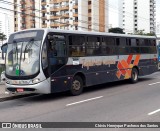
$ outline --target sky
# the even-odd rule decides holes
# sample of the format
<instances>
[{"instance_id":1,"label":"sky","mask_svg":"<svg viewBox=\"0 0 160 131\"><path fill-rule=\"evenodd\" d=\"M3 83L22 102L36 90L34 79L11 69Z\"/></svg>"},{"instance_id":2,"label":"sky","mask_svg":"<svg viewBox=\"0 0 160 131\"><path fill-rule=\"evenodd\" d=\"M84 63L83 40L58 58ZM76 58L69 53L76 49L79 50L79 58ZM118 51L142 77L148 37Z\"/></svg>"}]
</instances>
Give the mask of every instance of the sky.
<instances>
[{"instance_id":1,"label":"sky","mask_svg":"<svg viewBox=\"0 0 160 131\"><path fill-rule=\"evenodd\" d=\"M160 0L156 0L156 19L157 23L159 23L160 25Z\"/></svg>"},{"instance_id":2,"label":"sky","mask_svg":"<svg viewBox=\"0 0 160 131\"><path fill-rule=\"evenodd\" d=\"M118 22L119 20L118 16L119 14L118 10L119 12L118 7L119 9L118 5L118 1L120 0L109 0L109 5L108 3L109 11L109 25L112 25L112 27L117 27L119 26ZM160 0L156 0L156 22L160 24Z\"/></svg>"},{"instance_id":3,"label":"sky","mask_svg":"<svg viewBox=\"0 0 160 131\"><path fill-rule=\"evenodd\" d=\"M109 11L109 25L113 27L118 27L119 26L118 21L119 21L118 14L119 16L119 12L118 7L119 9L118 4L118 0L109 0L109 5L108 3Z\"/></svg>"},{"instance_id":4,"label":"sky","mask_svg":"<svg viewBox=\"0 0 160 131\"><path fill-rule=\"evenodd\" d=\"M13 0L6 0L7 2L1 1L3 0L0 0L0 16L2 14L6 14L10 17L14 16L10 14L12 13L9 11L9 10L13 10L13 5L12 4L8 4L8 2L11 2L13 3ZM5 10L5 8L8 9L8 10Z\"/></svg>"}]
</instances>

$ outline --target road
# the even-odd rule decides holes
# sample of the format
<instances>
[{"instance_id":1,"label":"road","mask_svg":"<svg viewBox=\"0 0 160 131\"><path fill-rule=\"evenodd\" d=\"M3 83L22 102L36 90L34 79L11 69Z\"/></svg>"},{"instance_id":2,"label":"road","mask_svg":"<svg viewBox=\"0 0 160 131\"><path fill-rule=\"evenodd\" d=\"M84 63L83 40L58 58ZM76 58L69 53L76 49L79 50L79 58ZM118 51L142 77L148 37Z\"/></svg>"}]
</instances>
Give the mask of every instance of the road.
<instances>
[{"instance_id":1,"label":"road","mask_svg":"<svg viewBox=\"0 0 160 131\"><path fill-rule=\"evenodd\" d=\"M0 102L0 121L19 122L159 122L160 120L160 72L153 73L154 74L140 78L138 83L134 84L130 84L129 81L123 81L105 84L86 88L83 94L79 96L70 96L66 93L62 93L49 95L40 95L27 97L8 101Z\"/></svg>"}]
</instances>

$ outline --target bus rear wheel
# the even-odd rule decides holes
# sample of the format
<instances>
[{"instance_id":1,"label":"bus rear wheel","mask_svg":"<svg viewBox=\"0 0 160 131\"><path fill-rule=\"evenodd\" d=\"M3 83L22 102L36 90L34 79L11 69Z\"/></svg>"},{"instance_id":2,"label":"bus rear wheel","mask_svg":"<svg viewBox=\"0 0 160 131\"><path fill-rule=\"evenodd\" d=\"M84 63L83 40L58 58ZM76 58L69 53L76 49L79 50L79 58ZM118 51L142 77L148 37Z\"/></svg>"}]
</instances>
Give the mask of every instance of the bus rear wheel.
<instances>
[{"instance_id":1,"label":"bus rear wheel","mask_svg":"<svg viewBox=\"0 0 160 131\"><path fill-rule=\"evenodd\" d=\"M130 81L131 79L131 83L135 83L138 82L138 70L135 68L133 68L132 71Z\"/></svg>"},{"instance_id":2,"label":"bus rear wheel","mask_svg":"<svg viewBox=\"0 0 160 131\"><path fill-rule=\"evenodd\" d=\"M83 89L83 81L81 77L77 76L76 75L73 79L72 84L70 90L71 95L75 95L73 96L80 95L82 93Z\"/></svg>"}]
</instances>

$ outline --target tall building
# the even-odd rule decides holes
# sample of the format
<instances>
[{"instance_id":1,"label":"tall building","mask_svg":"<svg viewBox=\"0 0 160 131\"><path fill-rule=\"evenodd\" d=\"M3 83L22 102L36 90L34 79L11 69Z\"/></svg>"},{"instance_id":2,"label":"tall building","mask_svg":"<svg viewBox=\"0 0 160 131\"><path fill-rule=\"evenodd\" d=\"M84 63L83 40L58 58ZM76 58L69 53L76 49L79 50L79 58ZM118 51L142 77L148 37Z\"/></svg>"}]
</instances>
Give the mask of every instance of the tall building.
<instances>
[{"instance_id":1,"label":"tall building","mask_svg":"<svg viewBox=\"0 0 160 131\"><path fill-rule=\"evenodd\" d=\"M120 18L119 21L120 21L119 25L121 25L124 30L124 32L129 33L134 33L139 30L143 30L145 34L146 33L154 33L155 31L155 6L156 8L155 3L156 3L155 0L123 0L121 4L121 8L120 8L122 12L119 14L123 17L118 17Z\"/></svg>"},{"instance_id":2,"label":"tall building","mask_svg":"<svg viewBox=\"0 0 160 131\"><path fill-rule=\"evenodd\" d=\"M14 24L14 20L13 15L14 17L13 9L13 5L5 3L6 2L0 1L0 17L1 15L0 20L0 33L4 33L5 34L7 39L8 39L9 35L14 32L14 27L13 22ZM2 44L2 41L0 41L0 45L3 44L5 42L7 41L5 41L4 40ZM12 2L13 4L13 0L9 0L8 2Z\"/></svg>"},{"instance_id":3,"label":"tall building","mask_svg":"<svg viewBox=\"0 0 160 131\"><path fill-rule=\"evenodd\" d=\"M41 26L41 0L14 0L14 31L17 31L25 29L34 28L40 28Z\"/></svg>"},{"instance_id":4,"label":"tall building","mask_svg":"<svg viewBox=\"0 0 160 131\"><path fill-rule=\"evenodd\" d=\"M20 30L31 28L51 28L58 29L75 30L96 31L107 32L108 30L108 17L107 0L15 0L15 1L18 5L22 4L20 5L22 6L15 6L15 31Z\"/></svg>"}]
</instances>

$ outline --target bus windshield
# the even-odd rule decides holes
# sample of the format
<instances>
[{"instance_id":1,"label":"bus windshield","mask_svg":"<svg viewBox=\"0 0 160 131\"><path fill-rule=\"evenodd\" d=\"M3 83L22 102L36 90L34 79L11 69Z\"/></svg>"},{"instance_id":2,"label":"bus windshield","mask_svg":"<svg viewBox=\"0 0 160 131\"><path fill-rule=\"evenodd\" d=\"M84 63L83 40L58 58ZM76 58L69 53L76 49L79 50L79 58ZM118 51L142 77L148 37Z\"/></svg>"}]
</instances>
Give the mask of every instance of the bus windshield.
<instances>
[{"instance_id":1,"label":"bus windshield","mask_svg":"<svg viewBox=\"0 0 160 131\"><path fill-rule=\"evenodd\" d=\"M27 41L23 41L25 42L9 43L8 45L8 49L6 59L6 74L10 75L11 76L26 76L36 74L39 70L39 57L40 47L41 41L31 41L33 42Z\"/></svg>"},{"instance_id":2,"label":"bus windshield","mask_svg":"<svg viewBox=\"0 0 160 131\"><path fill-rule=\"evenodd\" d=\"M11 41L9 41L7 50L6 59L6 74L9 76L22 76L22 77L35 75L36 74L39 72L39 62L40 62L39 58L40 50L42 39L43 38L39 39L32 37L34 38L27 37L29 38L21 38L15 39Z\"/></svg>"}]
</instances>

